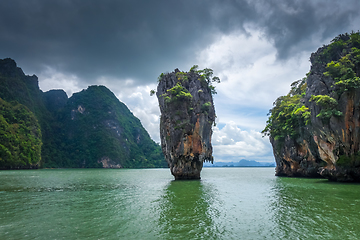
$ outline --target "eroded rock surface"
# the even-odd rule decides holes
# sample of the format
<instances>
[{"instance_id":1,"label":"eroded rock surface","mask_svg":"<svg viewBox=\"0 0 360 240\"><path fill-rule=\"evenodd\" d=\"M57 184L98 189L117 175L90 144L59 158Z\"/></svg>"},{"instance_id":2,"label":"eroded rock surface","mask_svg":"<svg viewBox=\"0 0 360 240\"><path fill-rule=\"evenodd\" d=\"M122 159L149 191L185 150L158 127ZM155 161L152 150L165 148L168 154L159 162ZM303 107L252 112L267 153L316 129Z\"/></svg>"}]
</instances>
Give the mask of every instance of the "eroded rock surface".
<instances>
[{"instance_id":1,"label":"eroded rock surface","mask_svg":"<svg viewBox=\"0 0 360 240\"><path fill-rule=\"evenodd\" d=\"M180 72L177 68L174 72L159 76L159 83L157 89L157 95L161 112L160 125L161 146L166 159L169 165L171 172L175 177L175 179L200 179L200 173L202 169L204 161L213 161L211 140L212 132L212 126L215 120L215 113L211 91L209 87L209 83L195 71L186 72Z\"/></svg>"},{"instance_id":2,"label":"eroded rock surface","mask_svg":"<svg viewBox=\"0 0 360 240\"><path fill-rule=\"evenodd\" d=\"M289 95L278 98L272 111L272 120L265 130L270 133L270 139L277 165L276 170L276 175L281 176L323 177L337 181L360 181L360 78L360 60L360 37L359 33L340 35L334 39L332 44L320 48L310 56L311 69L306 78L294 85ZM288 108L293 113L285 115ZM295 101L297 96L300 101Z\"/></svg>"}]
</instances>

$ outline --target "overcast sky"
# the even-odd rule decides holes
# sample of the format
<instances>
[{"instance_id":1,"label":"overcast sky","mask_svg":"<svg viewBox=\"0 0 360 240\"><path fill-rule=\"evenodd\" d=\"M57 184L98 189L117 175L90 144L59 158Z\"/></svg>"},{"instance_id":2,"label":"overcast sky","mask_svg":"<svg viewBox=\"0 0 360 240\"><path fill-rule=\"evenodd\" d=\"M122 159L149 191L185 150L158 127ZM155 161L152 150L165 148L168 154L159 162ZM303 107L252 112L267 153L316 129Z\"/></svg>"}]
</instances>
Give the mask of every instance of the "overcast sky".
<instances>
[{"instance_id":1,"label":"overcast sky","mask_svg":"<svg viewBox=\"0 0 360 240\"><path fill-rule=\"evenodd\" d=\"M156 96L149 97L149 91L156 88L157 78L162 72L170 72L177 68L187 72L195 63L201 68L212 68L222 82L217 85L217 94L214 99L218 125L214 128L213 141L215 161L237 161L244 159L269 162L274 160L268 138L262 138L260 131L265 127L268 111L277 97L287 94L293 81L303 78L309 70L309 60L310 54L339 34L360 30L360 0L217 0L100 0L1 0L0 5L0 58L12 57L27 75L38 75L40 88L44 91L52 89L64 89L70 97L73 93L92 85L106 85L137 116L155 141L159 143L159 111Z\"/></svg>"}]
</instances>

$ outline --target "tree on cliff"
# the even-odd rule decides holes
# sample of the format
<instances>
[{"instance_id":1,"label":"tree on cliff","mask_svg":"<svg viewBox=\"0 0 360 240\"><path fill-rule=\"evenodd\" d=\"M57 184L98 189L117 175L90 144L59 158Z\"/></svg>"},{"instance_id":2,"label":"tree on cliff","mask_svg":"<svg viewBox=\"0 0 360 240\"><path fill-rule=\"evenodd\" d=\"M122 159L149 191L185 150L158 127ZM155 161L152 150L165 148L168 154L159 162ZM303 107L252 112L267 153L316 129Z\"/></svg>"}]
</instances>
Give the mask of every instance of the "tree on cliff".
<instances>
[{"instance_id":1,"label":"tree on cliff","mask_svg":"<svg viewBox=\"0 0 360 240\"><path fill-rule=\"evenodd\" d=\"M8 103L0 98L0 169L36 168L38 168L41 160L41 148L42 144L40 127L36 118L32 112L25 106L16 102Z\"/></svg>"},{"instance_id":2,"label":"tree on cliff","mask_svg":"<svg viewBox=\"0 0 360 240\"><path fill-rule=\"evenodd\" d=\"M214 82L220 82L220 78L212 77L213 73L211 69L198 70L196 65L187 72L182 72L177 69L174 72L160 75L156 93L159 103L161 113L160 124L161 147L168 163L172 174L178 179L199 179L204 160L205 161L213 161L211 144L212 126L215 120L215 112L212 95L216 93L215 88L212 84ZM152 90L149 94L153 95L156 90Z\"/></svg>"},{"instance_id":3,"label":"tree on cliff","mask_svg":"<svg viewBox=\"0 0 360 240\"><path fill-rule=\"evenodd\" d=\"M349 34L341 34L333 39L329 45L319 48L317 52L311 55L311 69L306 78L293 83L292 88L288 95L280 97L274 102L274 107L270 110L267 124L262 133L269 136L272 144L277 165L277 175L296 176L316 176L320 174L325 177L335 180L348 181L360 181L360 137L358 133L360 129L358 121L360 114L359 110L360 88L360 32L353 32Z\"/></svg>"},{"instance_id":4,"label":"tree on cliff","mask_svg":"<svg viewBox=\"0 0 360 240\"><path fill-rule=\"evenodd\" d=\"M140 120L134 116L124 103L120 102L110 90L103 86L91 86L87 89L73 95L70 99L63 90L51 90L45 93L40 90L38 84L38 79L35 75L27 76L16 64L14 60L9 58L0 60L0 168L7 168L58 167L115 167L134 168L157 167L168 167L159 145L154 142L141 124Z\"/></svg>"}]
</instances>

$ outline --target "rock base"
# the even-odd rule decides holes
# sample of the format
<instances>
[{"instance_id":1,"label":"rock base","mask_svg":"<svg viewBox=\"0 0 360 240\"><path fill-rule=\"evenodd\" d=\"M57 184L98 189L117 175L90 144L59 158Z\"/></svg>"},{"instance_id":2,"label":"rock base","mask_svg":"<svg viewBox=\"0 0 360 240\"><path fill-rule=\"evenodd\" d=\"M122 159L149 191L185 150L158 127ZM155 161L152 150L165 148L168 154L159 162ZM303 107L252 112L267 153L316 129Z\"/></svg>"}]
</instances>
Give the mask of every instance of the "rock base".
<instances>
[{"instance_id":1,"label":"rock base","mask_svg":"<svg viewBox=\"0 0 360 240\"><path fill-rule=\"evenodd\" d=\"M360 168L340 167L327 167L323 168L320 168L319 171L320 175L330 180L330 181L345 182L360 182Z\"/></svg>"},{"instance_id":2,"label":"rock base","mask_svg":"<svg viewBox=\"0 0 360 240\"><path fill-rule=\"evenodd\" d=\"M170 169L172 174L175 178L175 180L184 180L201 179L200 174L200 173L202 169L203 163L199 161L185 161L181 160L183 161L177 161L176 165L170 166Z\"/></svg>"}]
</instances>

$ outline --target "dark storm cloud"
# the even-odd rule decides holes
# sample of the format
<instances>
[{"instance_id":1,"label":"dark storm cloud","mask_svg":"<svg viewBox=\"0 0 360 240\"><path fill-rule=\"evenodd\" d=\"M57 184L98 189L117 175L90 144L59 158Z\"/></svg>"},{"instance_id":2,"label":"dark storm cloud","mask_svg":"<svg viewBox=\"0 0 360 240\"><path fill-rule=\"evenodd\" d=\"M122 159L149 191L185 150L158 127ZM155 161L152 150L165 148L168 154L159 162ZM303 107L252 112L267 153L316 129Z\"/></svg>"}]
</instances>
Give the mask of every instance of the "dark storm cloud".
<instances>
[{"instance_id":1,"label":"dark storm cloud","mask_svg":"<svg viewBox=\"0 0 360 240\"><path fill-rule=\"evenodd\" d=\"M160 72L179 67L185 62L194 62L194 53L214 41L217 37L235 30L244 32L244 24L250 24L255 27L262 29L277 48L279 57L285 59L298 46L314 47L307 43L312 36L320 34L320 37L325 38L344 32L359 12L359 1L346 1L346 5L337 4L338 1L237 1L165 0L161 1L111 0L5 0L0 2L0 58L12 57L30 74L39 72L46 65L65 72L76 74L82 79L92 80L100 76L108 76L118 78L132 78L151 82Z\"/></svg>"},{"instance_id":2,"label":"dark storm cloud","mask_svg":"<svg viewBox=\"0 0 360 240\"><path fill-rule=\"evenodd\" d=\"M329 38L333 38L342 33L360 30L359 16L360 12L360 2L356 0L342 1L320 1L314 0L310 1L267 0L258 8L259 12L264 16L261 20L259 25L265 30L267 37L273 41L275 46L278 51L278 58L288 58L290 54L297 51L308 50L315 51L319 46L312 44L312 38L317 38L321 41Z\"/></svg>"},{"instance_id":3,"label":"dark storm cloud","mask_svg":"<svg viewBox=\"0 0 360 240\"><path fill-rule=\"evenodd\" d=\"M237 26L242 27L236 22L227 22L225 7L223 12L218 4L205 1L102 1L62 1L34 1L11 1L0 2L1 33L0 40L2 57L12 57L19 61L23 62L36 72L44 65L54 66L63 71L72 72L84 77L94 77L102 75L143 78L149 75L157 74L193 55L191 51L212 41L216 32L227 32L232 27ZM245 16L251 12L247 10ZM246 9L247 3L242 7Z\"/></svg>"}]
</instances>

